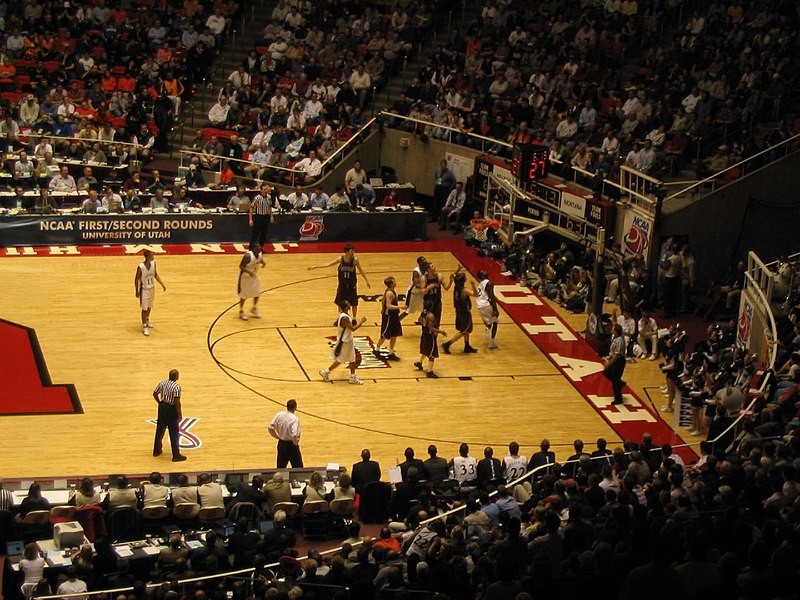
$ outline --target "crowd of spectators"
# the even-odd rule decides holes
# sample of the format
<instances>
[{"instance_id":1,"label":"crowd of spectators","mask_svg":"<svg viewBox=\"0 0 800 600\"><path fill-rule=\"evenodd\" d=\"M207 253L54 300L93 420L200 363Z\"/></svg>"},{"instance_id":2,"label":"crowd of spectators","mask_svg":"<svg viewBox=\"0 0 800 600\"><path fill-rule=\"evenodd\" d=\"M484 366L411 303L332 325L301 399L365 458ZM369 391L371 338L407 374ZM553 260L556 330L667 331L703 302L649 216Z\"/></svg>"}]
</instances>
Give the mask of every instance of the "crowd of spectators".
<instances>
[{"instance_id":1,"label":"crowd of spectators","mask_svg":"<svg viewBox=\"0 0 800 600\"><path fill-rule=\"evenodd\" d=\"M152 152L168 150L168 135L180 110L182 100L190 97L194 86L205 81L231 21L241 8L234 1L188 0L178 3L148 0L95 0L83 3L31 1L22 3L0 2L0 27L4 32L0 49L0 103L3 118L0 129L5 144L16 150L24 146L41 159L46 153L99 162L97 155L142 161L150 158ZM41 140L42 152L32 152Z\"/></svg>"},{"instance_id":2,"label":"crowd of spectators","mask_svg":"<svg viewBox=\"0 0 800 600\"><path fill-rule=\"evenodd\" d=\"M580 181L597 187L605 179L618 183L622 164L659 178L680 171L691 158L701 157L695 166L699 176L717 173L766 144L773 145L797 132L786 105L793 100L796 78L791 65L796 54L797 4L785 1L644 2L611 0L591 2L548 1L533 3L515 1L486 3L477 19L464 32L454 29L445 43L439 45L402 96L394 100L393 112L428 121L431 125L397 122L400 126L423 135L508 154L506 146L469 137L470 133L509 143L532 142L548 145L560 175L569 175L572 166L587 172ZM757 126L774 119L779 122L766 133Z\"/></svg>"},{"instance_id":3,"label":"crowd of spectators","mask_svg":"<svg viewBox=\"0 0 800 600\"><path fill-rule=\"evenodd\" d=\"M290 2L279 0L272 10L269 24L263 29L263 39L226 78L208 112L206 126L219 130L197 138L183 149L238 159L229 163L235 174L276 180L281 178L280 168L292 167L306 172L308 181L319 176L321 164L334 152L340 142L348 139L368 121L365 110L374 93L384 87L390 75L396 73L415 42L428 33L435 18L447 5L447 1L431 2L423 0L386 4L363 1L336 2L318 7L308 1ZM250 165L239 162L242 158L252 161Z\"/></svg>"},{"instance_id":4,"label":"crowd of spectators","mask_svg":"<svg viewBox=\"0 0 800 600\"><path fill-rule=\"evenodd\" d=\"M471 600L475 598L524 600L549 595L575 599L596 593L605 598L760 598L789 597L798 586L798 537L800 429L796 403L800 397L800 326L790 318L797 311L790 312L781 342L778 376L756 393L760 378L750 358L735 346L736 327L709 328L708 335L687 351L688 341L678 327L656 341L658 354L663 354L667 393L699 397L711 410L698 458L664 443L659 446L647 433L639 443L629 440L613 450L600 438L592 451L576 439L571 456L558 462L546 439L528 460L516 442L501 460L487 447L478 461L465 443L449 462L432 445L424 462L409 447L399 468L402 481L393 486L380 534L362 537L358 522L350 526L339 550L323 555L311 548L304 559L297 556L295 525L278 511L275 524L264 533L253 532L244 518L224 543L212 531L200 547L189 549L174 535L144 579L133 575L101 539L82 561L77 552L72 570L62 576L69 589L112 587L134 586L134 598L173 598L183 590L169 582L195 575L216 575L232 568L255 568L252 579L236 581L216 577L191 585L194 598L322 598L387 598L432 597ZM306 489L308 501L355 496L380 480L383 472L367 451L327 496L319 478ZM105 502L151 506L168 502L160 474L154 473L138 494L122 479ZM257 478L250 484L240 484L233 502L246 501L269 507L291 496L288 482ZM171 493L174 500L222 503L220 490L200 491L215 484L203 478L193 487L183 478ZM87 479L74 494L75 505L98 504L101 497ZM42 577L36 547L28 547L21 570ZM729 428L753 398L755 402L738 428ZM449 477L457 479L458 487L444 486ZM145 581L157 586L145 591Z\"/></svg>"}]
</instances>

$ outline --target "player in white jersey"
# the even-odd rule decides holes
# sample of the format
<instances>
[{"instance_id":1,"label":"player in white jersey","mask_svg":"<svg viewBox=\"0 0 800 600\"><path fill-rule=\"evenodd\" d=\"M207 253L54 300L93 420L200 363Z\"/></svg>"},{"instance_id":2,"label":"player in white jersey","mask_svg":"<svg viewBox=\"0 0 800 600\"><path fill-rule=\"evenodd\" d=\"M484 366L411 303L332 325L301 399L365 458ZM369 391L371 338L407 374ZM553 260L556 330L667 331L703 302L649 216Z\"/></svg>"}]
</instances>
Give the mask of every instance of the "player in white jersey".
<instances>
[{"instance_id":1,"label":"player in white jersey","mask_svg":"<svg viewBox=\"0 0 800 600\"><path fill-rule=\"evenodd\" d=\"M141 312L142 332L145 337L150 335L149 329L153 327L149 319L154 300L155 292L155 281L159 283L164 291L166 291L166 287L158 274L152 251L146 250L144 253L144 261L138 265L135 276L135 296L140 300Z\"/></svg>"},{"instance_id":2,"label":"player in white jersey","mask_svg":"<svg viewBox=\"0 0 800 600\"><path fill-rule=\"evenodd\" d=\"M423 307L424 293L424 289L426 286L426 277L425 275L428 270L429 264L427 260L424 256L417 257L417 266L412 270L410 283L406 293L405 303L406 307L399 317L401 321L410 313L420 312Z\"/></svg>"},{"instance_id":3,"label":"player in white jersey","mask_svg":"<svg viewBox=\"0 0 800 600\"><path fill-rule=\"evenodd\" d=\"M456 479L461 487L475 485L477 466L477 460L473 457L469 456L469 446L465 443L461 443L459 450L459 456L454 457L450 462L450 467L453 479Z\"/></svg>"},{"instance_id":4,"label":"player in white jersey","mask_svg":"<svg viewBox=\"0 0 800 600\"><path fill-rule=\"evenodd\" d=\"M239 268L238 289L237 289L239 300L239 317L243 320L249 320L244 311L244 306L246 299L253 298L252 316L255 318L262 318L258 308L258 304L261 292L260 283L258 277L258 268L264 268L265 262L262 251L262 247L259 242L250 243L250 250L244 254L240 263Z\"/></svg>"},{"instance_id":5,"label":"player in white jersey","mask_svg":"<svg viewBox=\"0 0 800 600\"><path fill-rule=\"evenodd\" d=\"M509 444L509 455L503 458L503 473L506 480L510 482L520 477L526 473L528 469L528 461L525 456L519 454L519 445L516 441Z\"/></svg>"},{"instance_id":6,"label":"player in white jersey","mask_svg":"<svg viewBox=\"0 0 800 600\"><path fill-rule=\"evenodd\" d=\"M357 364L353 336L353 332L360 328L366 320L364 316L355 324L349 313L351 306L347 300L342 300L339 305L340 311L336 324L338 329L336 345L333 350L331 357L333 361L330 367L319 371L320 375L325 382L330 381L330 372L337 368L340 364L347 364L350 371L349 384L362 385L363 383L356 375Z\"/></svg>"},{"instance_id":7,"label":"player in white jersey","mask_svg":"<svg viewBox=\"0 0 800 600\"><path fill-rule=\"evenodd\" d=\"M494 284L489 280L486 271L480 270L477 275L479 283L476 289L477 294L476 299L476 306L484 324L484 332L488 349L494 349L498 347L495 340L498 326L499 312L494 294Z\"/></svg>"}]
</instances>

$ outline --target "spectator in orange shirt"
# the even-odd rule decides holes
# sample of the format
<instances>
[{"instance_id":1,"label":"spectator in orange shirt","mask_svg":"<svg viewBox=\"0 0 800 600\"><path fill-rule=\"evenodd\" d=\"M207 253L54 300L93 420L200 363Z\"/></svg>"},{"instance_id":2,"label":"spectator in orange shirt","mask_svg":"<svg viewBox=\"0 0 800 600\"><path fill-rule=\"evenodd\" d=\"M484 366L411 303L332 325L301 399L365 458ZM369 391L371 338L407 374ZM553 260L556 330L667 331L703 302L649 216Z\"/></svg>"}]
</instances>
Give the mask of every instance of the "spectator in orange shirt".
<instances>
[{"instance_id":1,"label":"spectator in orange shirt","mask_svg":"<svg viewBox=\"0 0 800 600\"><path fill-rule=\"evenodd\" d=\"M101 90L105 92L114 92L117 88L117 78L109 71L111 70L106 69L101 80Z\"/></svg>"}]
</instances>

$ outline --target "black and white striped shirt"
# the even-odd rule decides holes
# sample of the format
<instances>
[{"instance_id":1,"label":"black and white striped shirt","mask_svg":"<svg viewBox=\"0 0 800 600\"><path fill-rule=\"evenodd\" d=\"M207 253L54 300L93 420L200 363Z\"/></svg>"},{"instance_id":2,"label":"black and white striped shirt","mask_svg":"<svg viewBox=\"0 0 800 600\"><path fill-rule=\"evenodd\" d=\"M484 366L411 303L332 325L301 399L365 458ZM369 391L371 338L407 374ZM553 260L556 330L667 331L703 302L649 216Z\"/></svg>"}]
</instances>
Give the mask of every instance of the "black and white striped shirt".
<instances>
[{"instance_id":1,"label":"black and white striped shirt","mask_svg":"<svg viewBox=\"0 0 800 600\"><path fill-rule=\"evenodd\" d=\"M181 394L181 386L175 381L169 379L160 382L154 391L154 394L158 394L160 398L160 402L171 405L175 405L176 401L180 400Z\"/></svg>"},{"instance_id":2,"label":"black and white striped shirt","mask_svg":"<svg viewBox=\"0 0 800 600\"><path fill-rule=\"evenodd\" d=\"M10 511L14 505L14 500L12 492L4 489L0 489L0 510Z\"/></svg>"},{"instance_id":3,"label":"black and white striped shirt","mask_svg":"<svg viewBox=\"0 0 800 600\"><path fill-rule=\"evenodd\" d=\"M266 197L258 193L254 198L251 205L254 215L267 215L271 214L272 208L272 201L270 197Z\"/></svg>"}]
</instances>

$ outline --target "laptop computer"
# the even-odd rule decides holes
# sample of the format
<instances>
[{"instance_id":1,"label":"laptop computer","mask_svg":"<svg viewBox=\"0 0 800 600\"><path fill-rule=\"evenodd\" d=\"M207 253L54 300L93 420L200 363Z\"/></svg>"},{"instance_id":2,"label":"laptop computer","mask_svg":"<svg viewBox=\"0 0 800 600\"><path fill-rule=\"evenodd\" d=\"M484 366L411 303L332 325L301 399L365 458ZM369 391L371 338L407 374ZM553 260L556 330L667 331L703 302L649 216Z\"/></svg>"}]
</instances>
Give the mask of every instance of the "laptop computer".
<instances>
[{"instance_id":1,"label":"laptop computer","mask_svg":"<svg viewBox=\"0 0 800 600\"><path fill-rule=\"evenodd\" d=\"M9 558L12 562L15 562L22 557L24 549L24 542L21 540L14 540L12 541L7 541L6 546L6 553Z\"/></svg>"}]
</instances>

